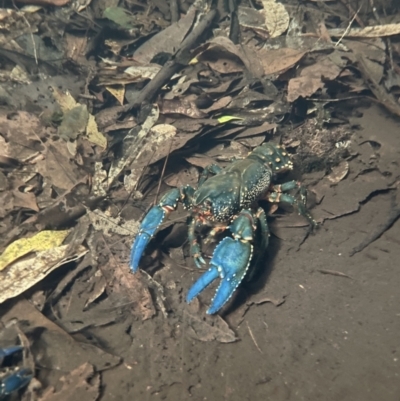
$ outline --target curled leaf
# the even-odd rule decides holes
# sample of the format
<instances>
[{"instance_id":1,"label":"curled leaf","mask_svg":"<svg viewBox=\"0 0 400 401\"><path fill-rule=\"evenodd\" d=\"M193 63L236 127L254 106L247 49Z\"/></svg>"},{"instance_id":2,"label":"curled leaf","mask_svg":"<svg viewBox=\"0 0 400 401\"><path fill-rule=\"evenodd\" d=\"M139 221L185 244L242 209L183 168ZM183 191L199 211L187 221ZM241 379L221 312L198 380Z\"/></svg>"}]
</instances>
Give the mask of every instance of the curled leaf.
<instances>
[{"instance_id":1,"label":"curled leaf","mask_svg":"<svg viewBox=\"0 0 400 401\"><path fill-rule=\"evenodd\" d=\"M0 257L0 271L4 270L8 265L20 258L32 252L36 252L43 251L60 246L69 233L69 230L53 231L46 230L40 232L32 237L28 238L22 238L10 244Z\"/></svg>"}]
</instances>

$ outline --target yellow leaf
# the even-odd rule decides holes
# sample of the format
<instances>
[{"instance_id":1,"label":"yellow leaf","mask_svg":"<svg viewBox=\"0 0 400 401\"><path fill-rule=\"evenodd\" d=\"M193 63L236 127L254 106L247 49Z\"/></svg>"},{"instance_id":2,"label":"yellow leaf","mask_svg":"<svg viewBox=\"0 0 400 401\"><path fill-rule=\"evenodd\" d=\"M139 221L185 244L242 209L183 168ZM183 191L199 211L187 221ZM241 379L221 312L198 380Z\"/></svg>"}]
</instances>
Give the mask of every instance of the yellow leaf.
<instances>
[{"instance_id":1,"label":"yellow leaf","mask_svg":"<svg viewBox=\"0 0 400 401\"><path fill-rule=\"evenodd\" d=\"M17 296L27 290L40 281L57 268L62 265L78 259L87 253L87 249L81 245L77 248L73 254L69 254L69 245L62 245L53 248L37 252L34 257L25 260L21 260L14 263L4 272L0 272L0 304L9 299Z\"/></svg>"},{"instance_id":2,"label":"yellow leaf","mask_svg":"<svg viewBox=\"0 0 400 401\"><path fill-rule=\"evenodd\" d=\"M59 105L61 109L64 113L76 107L78 104L72 96L67 90L64 94L64 92L56 87L52 87L53 91L53 96Z\"/></svg>"},{"instance_id":3,"label":"yellow leaf","mask_svg":"<svg viewBox=\"0 0 400 401\"><path fill-rule=\"evenodd\" d=\"M60 246L69 233L69 230L53 231L45 230L29 238L23 238L15 241L9 245L0 257L0 271L4 270L9 265L18 259L32 252L44 251L53 248Z\"/></svg>"},{"instance_id":4,"label":"yellow leaf","mask_svg":"<svg viewBox=\"0 0 400 401\"><path fill-rule=\"evenodd\" d=\"M232 116L222 116L218 118L218 122L222 124L222 123L226 123L231 121L234 120L243 120L243 118Z\"/></svg>"},{"instance_id":5,"label":"yellow leaf","mask_svg":"<svg viewBox=\"0 0 400 401\"><path fill-rule=\"evenodd\" d=\"M107 91L109 91L118 101L122 106L124 102L125 90L125 85L114 85L112 86L107 86L105 87Z\"/></svg>"},{"instance_id":6,"label":"yellow leaf","mask_svg":"<svg viewBox=\"0 0 400 401\"><path fill-rule=\"evenodd\" d=\"M107 140L104 136L98 129L97 124L95 120L95 118L91 113L89 116L86 132L87 139L91 142L103 148L104 150L107 146Z\"/></svg>"}]
</instances>

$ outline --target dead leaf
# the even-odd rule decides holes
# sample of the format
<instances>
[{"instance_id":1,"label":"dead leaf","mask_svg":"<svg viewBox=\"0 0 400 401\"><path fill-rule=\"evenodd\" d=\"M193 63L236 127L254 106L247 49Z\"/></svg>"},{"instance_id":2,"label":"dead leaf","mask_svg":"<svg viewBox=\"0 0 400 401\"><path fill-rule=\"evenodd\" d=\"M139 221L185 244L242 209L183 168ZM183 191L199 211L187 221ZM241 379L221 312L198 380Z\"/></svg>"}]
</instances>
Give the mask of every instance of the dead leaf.
<instances>
[{"instance_id":1,"label":"dead leaf","mask_svg":"<svg viewBox=\"0 0 400 401\"><path fill-rule=\"evenodd\" d=\"M312 65L305 67L301 72L299 77L294 78L289 81L287 99L290 103L301 97L305 98L311 96L319 89L323 88L324 84L323 80L333 80L341 73L341 68L328 57L326 57Z\"/></svg>"},{"instance_id":2,"label":"dead leaf","mask_svg":"<svg viewBox=\"0 0 400 401\"><path fill-rule=\"evenodd\" d=\"M332 171L326 178L334 184L336 184L342 180L346 177L349 171L349 165L347 161L342 161L339 165L332 168Z\"/></svg>"},{"instance_id":3,"label":"dead leaf","mask_svg":"<svg viewBox=\"0 0 400 401\"><path fill-rule=\"evenodd\" d=\"M88 116L85 121L85 124L83 128L69 130L65 132L68 140L70 138L75 139L79 133L84 132L88 140L93 143L98 145L104 149L106 148L107 144L107 140L103 134L99 132L97 127L97 123L93 115L89 114L87 110L86 105L81 105L77 102L75 100L69 92L64 92L55 87L52 87L53 91L53 96L59 105L64 114L64 115L68 115L68 112L75 108L79 107L85 109ZM72 136L68 135L71 134Z\"/></svg>"},{"instance_id":4,"label":"dead leaf","mask_svg":"<svg viewBox=\"0 0 400 401\"><path fill-rule=\"evenodd\" d=\"M88 110L86 105L79 105L78 105L64 112L64 116L60 125L58 128L58 133L62 139L66 140L64 141L76 140L78 136L84 133L88 122L89 114Z\"/></svg>"},{"instance_id":5,"label":"dead leaf","mask_svg":"<svg viewBox=\"0 0 400 401\"><path fill-rule=\"evenodd\" d=\"M218 315L204 317L202 313L195 313L191 312L196 308L190 304L185 312L189 328L189 332L193 338L197 339L204 342L215 341L213 340L223 343L231 343L239 340L238 339L233 331L229 327L227 323Z\"/></svg>"},{"instance_id":6,"label":"dead leaf","mask_svg":"<svg viewBox=\"0 0 400 401\"><path fill-rule=\"evenodd\" d=\"M70 2L70 0L18 0L19 3L23 3L31 5L35 4L36 5L49 6L53 6L60 7L64 6Z\"/></svg>"},{"instance_id":7,"label":"dead leaf","mask_svg":"<svg viewBox=\"0 0 400 401\"><path fill-rule=\"evenodd\" d=\"M54 387L48 388L39 399L41 401L75 401L78 399L88 401L94 401L98 399L100 395L100 375L94 371L93 366L88 363L84 363L68 374L61 377L60 379L61 387L57 392Z\"/></svg>"},{"instance_id":8,"label":"dead leaf","mask_svg":"<svg viewBox=\"0 0 400 401\"><path fill-rule=\"evenodd\" d=\"M267 26L269 34L271 38L277 37L286 31L289 25L289 15L284 5L274 0L261 0L264 10L263 10L265 17L265 25Z\"/></svg>"},{"instance_id":9,"label":"dead leaf","mask_svg":"<svg viewBox=\"0 0 400 401\"><path fill-rule=\"evenodd\" d=\"M92 143L104 149L107 147L107 140L106 138L98 129L97 123L94 116L91 114L89 114L88 123L87 122L86 133L87 139Z\"/></svg>"},{"instance_id":10,"label":"dead leaf","mask_svg":"<svg viewBox=\"0 0 400 401\"><path fill-rule=\"evenodd\" d=\"M121 358L108 353L91 344L75 341L67 332L47 318L30 302L23 298L19 298L17 302L12 303L10 307L0 317L0 324L5 328L11 322L16 320L25 322L27 328L41 328L40 333L36 333L35 342L35 347L41 355L46 355L46 358L41 359L41 367L45 369L52 369L55 365L61 372L68 372L73 370L84 363L89 363L94 366L97 371L106 369L110 369L120 363ZM47 361L51 361L51 366L47 365Z\"/></svg>"},{"instance_id":11,"label":"dead leaf","mask_svg":"<svg viewBox=\"0 0 400 401\"><path fill-rule=\"evenodd\" d=\"M195 166L199 167L204 168L216 162L215 161L215 160L205 155L199 154L194 154L193 156L185 158L186 161L192 165Z\"/></svg>"},{"instance_id":12,"label":"dead leaf","mask_svg":"<svg viewBox=\"0 0 400 401\"><path fill-rule=\"evenodd\" d=\"M277 74L281 74L296 65L302 58L306 53L300 50L289 48L271 49L267 49L263 48L258 50L258 55L263 66L264 72L266 75Z\"/></svg>"},{"instance_id":13,"label":"dead leaf","mask_svg":"<svg viewBox=\"0 0 400 401\"><path fill-rule=\"evenodd\" d=\"M369 26L362 28L352 28L348 30L346 29L332 29L328 30L329 35L333 37L343 37L341 36L350 37L361 37L378 38L396 35L400 34L400 24L388 24L384 25Z\"/></svg>"},{"instance_id":14,"label":"dead leaf","mask_svg":"<svg viewBox=\"0 0 400 401\"><path fill-rule=\"evenodd\" d=\"M199 176L199 172L197 168L193 167L187 169L183 169L178 172L168 176L164 180L165 183L172 187L178 187L188 185L196 186L198 182ZM199 161L198 157L197 159L198 163Z\"/></svg>"},{"instance_id":15,"label":"dead leaf","mask_svg":"<svg viewBox=\"0 0 400 401\"><path fill-rule=\"evenodd\" d=\"M196 11L195 7L192 7L183 18L164 29L142 44L135 52L133 56L135 60L141 63L149 63L155 55L161 52L164 52L173 54L179 46L182 41L186 36L191 28L196 15Z\"/></svg>"},{"instance_id":16,"label":"dead leaf","mask_svg":"<svg viewBox=\"0 0 400 401\"><path fill-rule=\"evenodd\" d=\"M123 85L115 85L111 86L106 86L105 89L113 95L122 106L124 104L125 90L125 86Z\"/></svg>"},{"instance_id":17,"label":"dead leaf","mask_svg":"<svg viewBox=\"0 0 400 401\"><path fill-rule=\"evenodd\" d=\"M135 236L139 229L140 224L138 221L130 220L126 221L120 217L115 218L110 216L98 209L94 210L96 211L87 210L87 213L94 228L98 231L102 232L106 236L110 236L114 234L118 234L124 236Z\"/></svg>"},{"instance_id":18,"label":"dead leaf","mask_svg":"<svg viewBox=\"0 0 400 401\"><path fill-rule=\"evenodd\" d=\"M21 208L25 208L33 210L37 212L39 212L39 206L38 208L36 197L34 193L30 192L22 192L18 189L14 189L12 192L13 195L14 207Z\"/></svg>"},{"instance_id":19,"label":"dead leaf","mask_svg":"<svg viewBox=\"0 0 400 401\"><path fill-rule=\"evenodd\" d=\"M142 320L147 320L154 316L156 312L153 303L152 298L148 289L144 284L140 274L133 274L127 265L117 264L113 272L112 285L111 287L113 292L121 293L128 297L129 300L132 305L132 310L141 316Z\"/></svg>"},{"instance_id":20,"label":"dead leaf","mask_svg":"<svg viewBox=\"0 0 400 401\"><path fill-rule=\"evenodd\" d=\"M69 255L69 245L63 245L61 246L37 252L35 256L26 260L18 261L12 264L4 271L0 273L0 304L8 299L16 297L40 281L57 268L65 264L78 259L88 252L84 246L79 246L75 254Z\"/></svg>"},{"instance_id":21,"label":"dead leaf","mask_svg":"<svg viewBox=\"0 0 400 401\"><path fill-rule=\"evenodd\" d=\"M50 142L46 145L47 150L45 154L45 159L40 160L36 163L38 172L47 180L47 182L57 188L68 191L72 189L78 182L84 178L86 174L84 170L77 166L72 158L67 146L67 142L62 141Z\"/></svg>"},{"instance_id":22,"label":"dead leaf","mask_svg":"<svg viewBox=\"0 0 400 401\"><path fill-rule=\"evenodd\" d=\"M203 118L207 115L204 112L199 110L194 102L184 99L175 99L171 100L165 99L159 102L160 112L162 114L179 114L187 116L193 118Z\"/></svg>"},{"instance_id":23,"label":"dead leaf","mask_svg":"<svg viewBox=\"0 0 400 401\"><path fill-rule=\"evenodd\" d=\"M28 254L34 252L45 251L60 246L69 233L69 230L53 231L48 231L44 230L29 238L22 238L15 241L7 247L0 257L0 271L4 270L9 265L15 261Z\"/></svg>"},{"instance_id":24,"label":"dead leaf","mask_svg":"<svg viewBox=\"0 0 400 401\"><path fill-rule=\"evenodd\" d=\"M124 180L124 184L127 191L130 192L136 189L137 184L143 172L143 170L149 163L153 163L165 157L174 150L174 143L177 130L174 126L167 124L158 124L151 128L148 133L147 142L143 144L136 159L132 163L130 166L131 173L129 175L125 175Z\"/></svg>"},{"instance_id":25,"label":"dead leaf","mask_svg":"<svg viewBox=\"0 0 400 401\"><path fill-rule=\"evenodd\" d=\"M343 277L352 279L352 277L346 274L339 271L327 270L323 269L319 269L318 272L322 273L322 274L338 276L339 277Z\"/></svg>"},{"instance_id":26,"label":"dead leaf","mask_svg":"<svg viewBox=\"0 0 400 401\"><path fill-rule=\"evenodd\" d=\"M137 159L142 152L144 144L148 141L148 137L150 130L155 124L159 117L159 110L158 106L154 106L144 122L140 127L136 127L129 131L128 135L124 139L124 144L121 157L112 163L109 171L108 180L108 187L111 187L121 172L134 161ZM141 171L140 174L136 174L134 179L131 180L131 187L134 188L137 183L138 177L140 177Z\"/></svg>"},{"instance_id":27,"label":"dead leaf","mask_svg":"<svg viewBox=\"0 0 400 401\"><path fill-rule=\"evenodd\" d=\"M291 103L298 99L300 97L308 97L314 94L317 90L322 88L324 85L320 78L310 77L298 77L290 80L288 84L288 90L287 101Z\"/></svg>"},{"instance_id":28,"label":"dead leaf","mask_svg":"<svg viewBox=\"0 0 400 401\"><path fill-rule=\"evenodd\" d=\"M43 130L39 120L36 116L28 112L20 111L9 116L7 114L3 109L0 115L0 125L2 129L0 139L0 154L8 158L12 158L22 162L32 157L32 155L44 149L43 145L38 136Z\"/></svg>"}]
</instances>

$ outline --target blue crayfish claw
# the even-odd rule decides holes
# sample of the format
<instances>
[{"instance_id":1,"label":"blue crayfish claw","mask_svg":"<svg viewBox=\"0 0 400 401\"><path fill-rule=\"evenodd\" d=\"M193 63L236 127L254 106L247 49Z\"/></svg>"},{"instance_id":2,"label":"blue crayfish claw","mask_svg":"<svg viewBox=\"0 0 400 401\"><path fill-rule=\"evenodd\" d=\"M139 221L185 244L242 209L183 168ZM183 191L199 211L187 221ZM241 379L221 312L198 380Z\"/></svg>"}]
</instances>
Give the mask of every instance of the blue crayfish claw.
<instances>
[{"instance_id":1,"label":"blue crayfish claw","mask_svg":"<svg viewBox=\"0 0 400 401\"><path fill-rule=\"evenodd\" d=\"M251 260L253 247L249 242L231 238L226 236L218 245L215 249L208 271L203 274L189 290L186 300L189 303L219 276L221 281L211 305L207 312L209 314L213 314L220 310L231 297L245 276Z\"/></svg>"},{"instance_id":2,"label":"blue crayfish claw","mask_svg":"<svg viewBox=\"0 0 400 401\"><path fill-rule=\"evenodd\" d=\"M16 368L4 368L3 372L0 369L0 399L22 388L28 384L31 380L33 376L31 371L26 368L14 367ZM2 363L3 359L13 354L22 350L24 348L21 346L14 346L7 348L0 348L0 363Z\"/></svg>"},{"instance_id":3,"label":"blue crayfish claw","mask_svg":"<svg viewBox=\"0 0 400 401\"><path fill-rule=\"evenodd\" d=\"M146 247L157 230L166 217L168 213L176 209L177 203L181 196L180 189L175 188L165 194L161 199L158 205L152 207L146 215L141 224L131 250L130 262L130 266L134 273L137 271L142 255Z\"/></svg>"}]
</instances>

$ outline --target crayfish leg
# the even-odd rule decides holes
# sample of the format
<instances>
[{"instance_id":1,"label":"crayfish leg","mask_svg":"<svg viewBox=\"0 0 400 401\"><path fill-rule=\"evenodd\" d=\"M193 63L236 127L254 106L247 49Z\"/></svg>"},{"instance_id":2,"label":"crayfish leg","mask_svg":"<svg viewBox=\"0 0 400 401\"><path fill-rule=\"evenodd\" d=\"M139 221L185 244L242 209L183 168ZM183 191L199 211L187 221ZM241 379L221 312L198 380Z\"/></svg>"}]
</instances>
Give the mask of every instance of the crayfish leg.
<instances>
[{"instance_id":1,"label":"crayfish leg","mask_svg":"<svg viewBox=\"0 0 400 401\"><path fill-rule=\"evenodd\" d=\"M176 188L167 192L161 199L158 205L152 207L146 215L140 225L139 231L132 246L130 260L130 268L135 272L137 271L143 252L159 227L165 219L168 214L173 211L176 210L178 201L181 199L181 194L180 189Z\"/></svg>"},{"instance_id":2,"label":"crayfish leg","mask_svg":"<svg viewBox=\"0 0 400 401\"><path fill-rule=\"evenodd\" d=\"M28 368L16 367L12 368L6 367L8 368L4 368L4 373L0 373L0 399L26 386L31 380L33 376L32 372ZM23 350L23 346L12 346L7 348L0 348L0 363L2 363L3 359Z\"/></svg>"}]
</instances>

